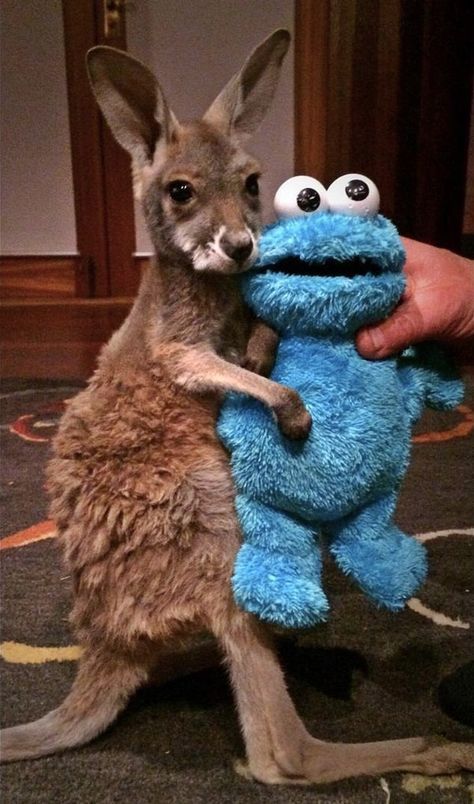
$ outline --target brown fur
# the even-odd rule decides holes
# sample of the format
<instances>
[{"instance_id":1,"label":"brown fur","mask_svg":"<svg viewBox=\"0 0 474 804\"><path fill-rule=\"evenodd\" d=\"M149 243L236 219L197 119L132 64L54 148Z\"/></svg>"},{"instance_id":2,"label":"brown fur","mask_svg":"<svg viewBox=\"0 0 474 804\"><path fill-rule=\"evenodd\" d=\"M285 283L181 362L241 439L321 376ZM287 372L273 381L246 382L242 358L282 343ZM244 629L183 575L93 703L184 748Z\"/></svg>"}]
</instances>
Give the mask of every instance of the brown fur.
<instances>
[{"instance_id":1,"label":"brown fur","mask_svg":"<svg viewBox=\"0 0 474 804\"><path fill-rule=\"evenodd\" d=\"M132 62L130 82L121 68L116 82L127 102L118 123L116 97L110 111L103 83L95 90L115 132L134 156L136 177L160 263L147 272L130 316L103 351L97 370L86 389L71 402L61 424L47 476L53 513L74 585L72 625L85 650L73 689L61 706L37 722L6 730L2 736L5 760L37 756L84 743L109 726L132 692L158 671L163 677L176 661L176 642L205 628L215 635L228 661L246 747L250 775L267 783L304 783L329 781L353 774L384 772L397 769L434 773L451 771L474 764L470 747L461 745L434 746L422 739L360 745L326 744L311 737L294 711L267 631L249 616L235 609L229 581L239 538L228 459L216 437L215 424L221 389L244 390L272 406L284 431L293 436L305 434L311 422L296 394L240 367L250 326L233 275L244 266L210 255L210 273L193 266L193 249L203 249L221 225L236 244L258 227L258 209L242 192L243 177L256 169L234 139L244 123L240 99L231 102L240 83L265 73L265 62L274 70L275 51L286 49L287 37L280 32L265 42L213 106L204 123L179 128L159 93L153 101L143 88L130 104L131 86L140 74L145 88L153 81ZM257 324L250 335L248 364L268 373L276 337ZM200 185L192 207L174 208L165 192L172 175ZM155 109L161 104L161 123L145 128L136 106ZM97 78L102 62L117 58L101 48L95 68ZM158 161L150 154L152 134L157 140ZM251 101L251 118L260 117ZM145 142L137 146L137 130Z\"/></svg>"}]
</instances>

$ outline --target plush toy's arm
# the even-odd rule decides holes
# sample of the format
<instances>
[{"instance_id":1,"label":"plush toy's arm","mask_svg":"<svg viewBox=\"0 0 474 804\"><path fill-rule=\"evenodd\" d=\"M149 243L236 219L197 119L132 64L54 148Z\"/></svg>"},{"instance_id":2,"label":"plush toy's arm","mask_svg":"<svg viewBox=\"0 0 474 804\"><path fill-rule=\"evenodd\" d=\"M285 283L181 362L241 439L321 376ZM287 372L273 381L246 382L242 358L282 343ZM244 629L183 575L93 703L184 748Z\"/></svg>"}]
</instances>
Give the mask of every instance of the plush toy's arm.
<instances>
[{"instance_id":1,"label":"plush toy's arm","mask_svg":"<svg viewBox=\"0 0 474 804\"><path fill-rule=\"evenodd\" d=\"M270 376L275 360L279 337L278 335L268 324L257 318L253 321L248 342L245 356L242 362L242 367L248 370L266 377Z\"/></svg>"},{"instance_id":2,"label":"plush toy's arm","mask_svg":"<svg viewBox=\"0 0 474 804\"><path fill-rule=\"evenodd\" d=\"M464 390L464 386L455 367L442 347L434 342L426 342L409 348L398 358L398 366L402 383L405 387L406 395L406 405L415 418L420 414L424 405L437 409L452 409L462 401Z\"/></svg>"}]
</instances>

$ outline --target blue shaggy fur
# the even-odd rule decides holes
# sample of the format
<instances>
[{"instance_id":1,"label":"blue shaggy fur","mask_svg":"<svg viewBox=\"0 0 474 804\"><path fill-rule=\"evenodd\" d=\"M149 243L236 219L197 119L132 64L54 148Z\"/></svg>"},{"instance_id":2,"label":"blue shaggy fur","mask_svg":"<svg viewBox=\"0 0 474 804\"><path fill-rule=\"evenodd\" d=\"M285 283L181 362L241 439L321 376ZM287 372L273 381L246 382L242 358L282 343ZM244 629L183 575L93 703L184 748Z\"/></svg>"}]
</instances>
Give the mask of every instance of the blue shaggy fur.
<instances>
[{"instance_id":1,"label":"blue shaggy fur","mask_svg":"<svg viewBox=\"0 0 474 804\"><path fill-rule=\"evenodd\" d=\"M252 311L281 335L272 379L298 390L313 419L309 439L298 442L284 438L269 410L252 398L234 393L226 398L217 428L230 456L237 493L236 503L244 540L236 560L233 578L234 597L242 609L283 627L307 627L326 619L329 605L321 583L320 539L322 535L334 560L376 603L393 611L400 610L426 578L426 560L423 545L400 530L392 521L400 485L409 461L411 428L426 404L439 409L454 407L462 398L462 385L433 344L412 348L399 357L377 361L363 360L354 347L354 335L359 326L385 318L402 296L404 252L395 227L384 217L362 218L330 213L320 213L275 223L263 233L257 269L243 276L243 294Z\"/></svg>"}]
</instances>

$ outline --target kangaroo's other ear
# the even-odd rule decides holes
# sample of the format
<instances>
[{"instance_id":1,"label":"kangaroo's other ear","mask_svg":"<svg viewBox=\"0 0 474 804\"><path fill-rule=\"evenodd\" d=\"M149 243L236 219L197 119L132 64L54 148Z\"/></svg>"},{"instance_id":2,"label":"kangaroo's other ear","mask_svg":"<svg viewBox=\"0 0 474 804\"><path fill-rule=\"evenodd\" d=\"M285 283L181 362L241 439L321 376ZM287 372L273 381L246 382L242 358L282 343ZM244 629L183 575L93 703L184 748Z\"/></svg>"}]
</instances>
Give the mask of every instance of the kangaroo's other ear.
<instances>
[{"instance_id":1,"label":"kangaroo's other ear","mask_svg":"<svg viewBox=\"0 0 474 804\"><path fill-rule=\"evenodd\" d=\"M134 167L140 169L152 162L157 146L170 141L173 130L178 124L167 103L159 84L151 72L140 62L122 51L107 46L100 46L90 49L87 55L87 67L92 88L98 103L116 139L132 156Z\"/></svg>"},{"instance_id":2,"label":"kangaroo's other ear","mask_svg":"<svg viewBox=\"0 0 474 804\"><path fill-rule=\"evenodd\" d=\"M214 101L204 116L204 120L242 138L251 134L258 128L272 101L278 81L282 63L290 43L290 33L284 29L278 29L260 44L247 59L242 68L228 83Z\"/></svg>"}]
</instances>

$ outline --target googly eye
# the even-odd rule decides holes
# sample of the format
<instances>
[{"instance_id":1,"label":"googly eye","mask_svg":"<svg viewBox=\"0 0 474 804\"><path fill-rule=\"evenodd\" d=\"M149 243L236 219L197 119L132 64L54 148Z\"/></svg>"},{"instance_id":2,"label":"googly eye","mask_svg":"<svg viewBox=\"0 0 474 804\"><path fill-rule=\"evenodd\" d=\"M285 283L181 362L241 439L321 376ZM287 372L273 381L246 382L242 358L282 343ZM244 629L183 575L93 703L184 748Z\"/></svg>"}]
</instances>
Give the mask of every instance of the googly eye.
<instances>
[{"instance_id":1,"label":"googly eye","mask_svg":"<svg viewBox=\"0 0 474 804\"><path fill-rule=\"evenodd\" d=\"M380 201L379 191L373 181L364 175L352 173L344 175L335 180L328 188L327 193L328 204L331 212L364 217L374 216L378 213Z\"/></svg>"},{"instance_id":2,"label":"googly eye","mask_svg":"<svg viewBox=\"0 0 474 804\"><path fill-rule=\"evenodd\" d=\"M281 218L300 217L313 213L328 210L327 195L326 190L322 184L314 178L307 176L295 176L285 181L278 189L274 198L274 208L277 216Z\"/></svg>"}]
</instances>

